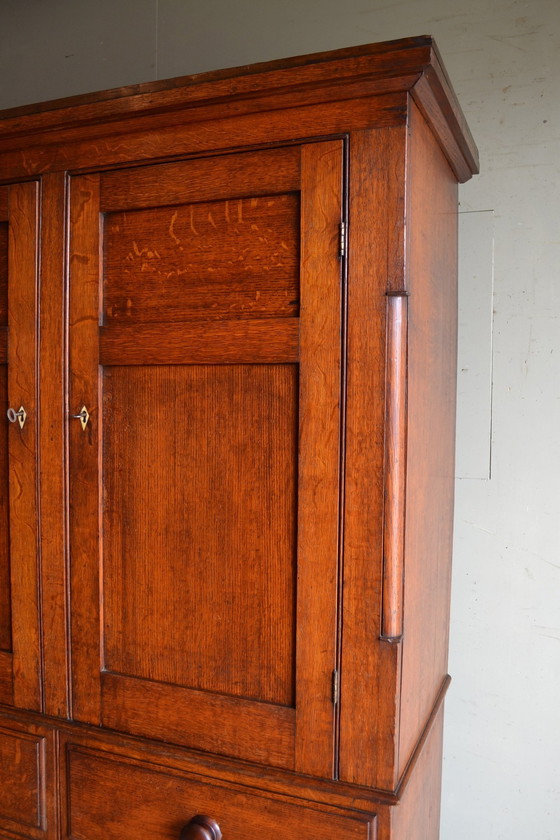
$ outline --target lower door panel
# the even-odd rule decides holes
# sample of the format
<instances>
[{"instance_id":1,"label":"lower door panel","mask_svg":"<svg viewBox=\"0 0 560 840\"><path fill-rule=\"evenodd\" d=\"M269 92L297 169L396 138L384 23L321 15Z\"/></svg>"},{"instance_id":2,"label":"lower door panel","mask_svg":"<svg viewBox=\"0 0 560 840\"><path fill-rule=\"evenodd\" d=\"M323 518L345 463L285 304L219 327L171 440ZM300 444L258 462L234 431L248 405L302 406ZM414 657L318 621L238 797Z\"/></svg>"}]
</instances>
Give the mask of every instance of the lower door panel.
<instances>
[{"instance_id":1,"label":"lower door panel","mask_svg":"<svg viewBox=\"0 0 560 840\"><path fill-rule=\"evenodd\" d=\"M55 801L55 732L49 728L31 724L27 725L0 717L0 833L1 837L15 835L40 840L48 840L57 836Z\"/></svg>"}]
</instances>

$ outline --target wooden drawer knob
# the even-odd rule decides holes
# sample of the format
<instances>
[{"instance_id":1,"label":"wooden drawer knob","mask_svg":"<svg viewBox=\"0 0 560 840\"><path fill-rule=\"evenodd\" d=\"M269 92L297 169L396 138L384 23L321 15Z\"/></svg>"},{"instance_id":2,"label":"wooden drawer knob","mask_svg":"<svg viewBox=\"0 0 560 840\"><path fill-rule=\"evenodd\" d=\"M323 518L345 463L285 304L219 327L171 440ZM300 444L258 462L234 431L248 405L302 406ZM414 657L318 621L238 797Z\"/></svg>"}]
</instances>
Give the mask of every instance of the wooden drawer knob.
<instances>
[{"instance_id":1,"label":"wooden drawer knob","mask_svg":"<svg viewBox=\"0 0 560 840\"><path fill-rule=\"evenodd\" d=\"M180 836L180 840L221 840L222 834L219 825L213 818L203 815L196 815L190 821L182 830Z\"/></svg>"}]
</instances>

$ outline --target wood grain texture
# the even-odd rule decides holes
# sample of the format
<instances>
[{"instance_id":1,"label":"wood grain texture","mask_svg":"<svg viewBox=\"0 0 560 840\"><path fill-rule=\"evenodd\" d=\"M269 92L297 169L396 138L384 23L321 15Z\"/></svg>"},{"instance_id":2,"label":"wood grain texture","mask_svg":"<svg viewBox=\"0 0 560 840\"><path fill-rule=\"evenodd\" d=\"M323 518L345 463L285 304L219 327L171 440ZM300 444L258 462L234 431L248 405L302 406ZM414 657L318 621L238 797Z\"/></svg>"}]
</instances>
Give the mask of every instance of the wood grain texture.
<instances>
[{"instance_id":1,"label":"wood grain texture","mask_svg":"<svg viewBox=\"0 0 560 840\"><path fill-rule=\"evenodd\" d=\"M391 810L390 815L391 829L390 840L422 840L439 837L441 794L441 768L443 749L443 706L441 706L421 751L418 755L406 789L397 808Z\"/></svg>"},{"instance_id":2,"label":"wood grain texture","mask_svg":"<svg viewBox=\"0 0 560 840\"><path fill-rule=\"evenodd\" d=\"M343 146L340 140L302 147L302 216L300 349L300 453L298 487L298 596L296 769L311 775L333 776L334 768L335 709L332 693L332 671L336 669L339 507L342 316L341 266L339 256L339 232L343 209Z\"/></svg>"},{"instance_id":3,"label":"wood grain texture","mask_svg":"<svg viewBox=\"0 0 560 840\"><path fill-rule=\"evenodd\" d=\"M402 604L404 580L404 521L406 501L406 452L407 326L407 300L404 294L387 295L387 353L386 390L385 473L383 537L383 584L381 634L384 639L395 642L401 638L403 630Z\"/></svg>"},{"instance_id":4,"label":"wood grain texture","mask_svg":"<svg viewBox=\"0 0 560 840\"><path fill-rule=\"evenodd\" d=\"M0 719L0 821L5 837L25 837L29 840L54 840L59 836L56 799L57 759L55 746L56 732L39 718L40 723L29 720L33 713L20 714L23 719L19 721L2 715Z\"/></svg>"},{"instance_id":5,"label":"wood grain texture","mask_svg":"<svg viewBox=\"0 0 560 840\"><path fill-rule=\"evenodd\" d=\"M403 676L401 695L400 768L406 764L435 702L441 683L447 672L448 627L454 484L457 300L457 189L456 180L420 113L413 105L411 109L407 180L409 235L408 247L409 335L408 437L407 500L405 531L406 566L404 596Z\"/></svg>"},{"instance_id":6,"label":"wood grain texture","mask_svg":"<svg viewBox=\"0 0 560 840\"><path fill-rule=\"evenodd\" d=\"M141 126L125 126L132 132L123 137L123 127L111 122L102 128L102 136L97 138L91 126L80 131L77 136L60 138L57 142L50 134L47 145L2 152L0 138L0 177L24 177L30 174L64 170L91 169L93 160L97 168L142 161L150 162L159 158L196 155L236 150L251 146L300 142L316 135L319 124L321 136L345 134L350 127L363 128L379 125L402 125L406 123L407 107L407 93L398 93L353 101L337 101L331 104L296 107L291 94L287 95L287 104L291 110L276 110L274 101L263 103L264 109L261 114L234 114L228 118L214 109L212 117L200 123L191 123L182 115L177 124L168 125L168 118L161 124L154 124L153 118L143 118Z\"/></svg>"},{"instance_id":7,"label":"wood grain texture","mask_svg":"<svg viewBox=\"0 0 560 840\"><path fill-rule=\"evenodd\" d=\"M11 653L12 648L11 627L11 596L10 573L10 552L9 487L8 426L7 418L2 416L0 426L0 651ZM2 408L8 405L8 394L7 369L6 365L0 365L0 396ZM11 660L0 666L0 675L9 669L9 677L11 683ZM3 677L7 680L8 674Z\"/></svg>"},{"instance_id":8,"label":"wood grain texture","mask_svg":"<svg viewBox=\"0 0 560 840\"><path fill-rule=\"evenodd\" d=\"M290 706L294 705L295 569L298 374L295 365L210 366L106 368L103 381L104 583L104 666L107 670L162 682Z\"/></svg>"},{"instance_id":9,"label":"wood grain texture","mask_svg":"<svg viewBox=\"0 0 560 840\"><path fill-rule=\"evenodd\" d=\"M281 511L295 512L296 494L289 486L295 471L296 381L288 367L273 376L282 387L275 398L286 414L267 415L263 371L255 372L271 360L294 363L300 356L297 318L278 318L102 327L99 356L95 324L99 276L97 196L88 176L74 180L70 347L73 381L88 383L77 402L95 404L93 388L98 362L142 362L137 374L129 370L122 380L106 366L106 377L117 382L115 394L108 388L104 420L93 415L84 437L95 441L104 422L109 456L107 475L134 476L131 486L105 484L105 511L125 494L137 498L129 509L118 508L112 533L132 535L143 515L151 528L140 528L138 542L125 548L129 561L155 556L163 563L157 577L147 567L113 573L110 557L123 557L122 545L108 543L104 552L105 582L138 578L147 591L156 584L154 604L170 606L194 641L200 637L209 662L180 663L181 644L169 640L173 622L143 625L151 610L132 593L103 597L103 620L107 635L107 668L137 671L136 678L99 673L95 638L99 599L95 594L91 559L87 573L73 573L75 599L81 600L73 624L75 709L80 720L96 721L99 701L85 696L85 685L92 686L96 668L102 687L102 719L107 725L178 742L287 767L294 766L294 737L301 740L299 769L331 776L334 752L334 712L331 675L336 663L338 537L341 299L338 239L342 202L342 145L340 141L302 148L302 184L301 278L305 286L305 325L300 361L297 632L289 615L296 596L293 544L296 523ZM89 520L90 531L81 541L93 547L98 539L93 518L97 497L93 445L86 466L81 453L71 465L71 481L92 489L71 491L71 516L76 522ZM185 364L204 364L204 376L216 386L206 393L200 410L182 404L191 374L173 372L159 399L145 389L154 377L143 370L146 364ZM261 556L268 587L254 589L260 575L243 573L236 597L222 608L210 591L207 558L221 558L219 585L253 554ZM175 592L174 570L189 540L202 549L192 570L202 569L194 618ZM190 414L194 427L179 429L179 435L195 435L200 452L174 490L168 486L169 464L180 464L176 454L195 447L175 441L175 425ZM143 429L153 428L155 437L148 435L135 468L117 459L117 449L127 447L136 409ZM177 512L168 517L165 504L175 497L182 511L206 492L208 503L197 508L200 536L188 534ZM234 700L227 692L245 697L234 720L237 733L248 733L236 742L231 727L216 727L216 708ZM239 590L273 605L272 586L279 600L275 607L250 608L240 637L231 627L246 608ZM241 677L241 663L250 663L258 635L271 637L271 654ZM250 515L244 520L238 502L229 515L229 481L233 481ZM242 362L246 370L221 382L230 362ZM160 551L157 533L166 529L173 549ZM294 702L297 697L297 733L284 706ZM216 621L220 613L229 620L231 639L225 637ZM244 409L236 416L228 395L234 384L235 398ZM210 428L219 438L201 459ZM189 355L175 352L187 336L193 349ZM238 245L249 253L257 248L250 235ZM70 456L79 451L81 436L73 431ZM74 354L80 354L79 335L90 349L73 365ZM129 648L120 644L126 623L132 633ZM158 505L164 518L160 529L153 529ZM258 383L254 391L241 385L249 375ZM293 681L293 638L296 642L296 686ZM252 401L266 414L252 417ZM157 353L146 358L147 338ZM232 430L218 426L229 414ZM265 729L274 734L262 739L254 734ZM166 711L161 720L153 715L156 707ZM144 652L147 636L156 650ZM123 610L127 622L114 618ZM89 682L80 682L87 669ZM280 337L283 351L277 360ZM260 165L260 155L250 159Z\"/></svg>"},{"instance_id":10,"label":"wood grain texture","mask_svg":"<svg viewBox=\"0 0 560 840\"><path fill-rule=\"evenodd\" d=\"M130 132L139 113L155 122L163 110L183 118L185 107L192 121L209 107L219 108L223 115L230 104L237 112L268 111L266 100L273 97L277 108L307 102L323 102L376 95L392 90L412 90L442 147L446 150L460 180L477 171L478 160L475 146L432 39L425 36L336 51L212 73L127 88L5 112L3 124L4 145L13 146L15 136L21 148L31 134L35 139L40 129L55 130L82 123L91 134L106 121L125 118Z\"/></svg>"},{"instance_id":11,"label":"wood grain texture","mask_svg":"<svg viewBox=\"0 0 560 840\"><path fill-rule=\"evenodd\" d=\"M100 363L104 365L210 364L293 363L299 361L299 322L297 318L265 319L237 319L233 321L200 321L175 324L118 325L100 328L99 351Z\"/></svg>"},{"instance_id":12,"label":"wood grain texture","mask_svg":"<svg viewBox=\"0 0 560 840\"><path fill-rule=\"evenodd\" d=\"M99 354L100 270L99 175L72 178L70 189L69 308L68 314L69 350L69 414L77 414L85 404L92 418L84 432L78 420L69 419L69 541L72 607L71 625L72 653L72 706L74 719L100 723L99 671L101 667L99 577L99 534L101 501L98 477L101 454L101 413L99 409Z\"/></svg>"},{"instance_id":13,"label":"wood grain texture","mask_svg":"<svg viewBox=\"0 0 560 840\"><path fill-rule=\"evenodd\" d=\"M396 785L396 740L400 647L380 640L383 555L383 522L385 405L384 400L386 359L386 291L402 287L404 244L404 193L405 131L400 128L354 133L350 140L347 407L344 561L344 601L341 691L340 779L393 791Z\"/></svg>"},{"instance_id":14,"label":"wood grain texture","mask_svg":"<svg viewBox=\"0 0 560 840\"><path fill-rule=\"evenodd\" d=\"M299 197L293 194L231 199L107 214L104 226L104 277L103 296L104 324L117 323L173 322L194 319L207 319L297 315L299 306Z\"/></svg>"},{"instance_id":15,"label":"wood grain texture","mask_svg":"<svg viewBox=\"0 0 560 840\"><path fill-rule=\"evenodd\" d=\"M0 702L12 703L11 618L10 565L9 530L9 487L8 424L5 417L5 412L9 406L8 397L7 345L8 313L8 187L0 187L0 404L2 408L2 421L0 425L0 649L4 654L0 659Z\"/></svg>"},{"instance_id":16,"label":"wood grain texture","mask_svg":"<svg viewBox=\"0 0 560 840\"><path fill-rule=\"evenodd\" d=\"M0 325L7 325L8 305L8 222L0 220Z\"/></svg>"},{"instance_id":17,"label":"wood grain texture","mask_svg":"<svg viewBox=\"0 0 560 840\"><path fill-rule=\"evenodd\" d=\"M39 392L41 407L41 420L38 437L41 456L40 491L41 521L41 573L44 688L44 707L47 714L66 717L69 707L69 669L67 596L66 485L66 341L64 315L66 300L65 251L66 173L46 174L42 180L41 235L40 346Z\"/></svg>"},{"instance_id":18,"label":"wood grain texture","mask_svg":"<svg viewBox=\"0 0 560 840\"><path fill-rule=\"evenodd\" d=\"M94 838L101 820L107 840L132 840L150 826L150 835L157 840L179 835L179 831L192 816L202 813L211 814L219 825L224 837L233 840L245 840L250 837L266 837L272 840L298 840L302 837L323 838L327 840L376 840L375 816L353 811L322 808L291 799L261 795L257 792L234 786L206 782L199 777L165 772L146 763L134 762L120 756L111 757L70 745L67 754L68 767L67 810L69 816L65 836L69 836L70 825L74 836Z\"/></svg>"},{"instance_id":19,"label":"wood grain texture","mask_svg":"<svg viewBox=\"0 0 560 840\"><path fill-rule=\"evenodd\" d=\"M104 173L101 177L101 210L105 213L202 202L261 197L298 190L300 182L300 152L297 146L286 147L187 161L181 161ZM234 221L239 214L232 208L231 217Z\"/></svg>"},{"instance_id":20,"label":"wood grain texture","mask_svg":"<svg viewBox=\"0 0 560 840\"><path fill-rule=\"evenodd\" d=\"M133 678L105 672L101 676L102 724L119 731L161 740L220 755L226 755L271 766L294 769L294 724L295 714L292 708L215 693Z\"/></svg>"},{"instance_id":21,"label":"wood grain texture","mask_svg":"<svg viewBox=\"0 0 560 840\"><path fill-rule=\"evenodd\" d=\"M45 749L44 738L11 729L0 727L0 816L3 826L24 830L27 835L29 829L45 829L44 775L45 771Z\"/></svg>"},{"instance_id":22,"label":"wood grain texture","mask_svg":"<svg viewBox=\"0 0 560 840\"><path fill-rule=\"evenodd\" d=\"M11 651L0 650L0 703L10 707L13 703L13 682L12 659L12 655ZM11 647L11 637L10 639L10 649Z\"/></svg>"},{"instance_id":23,"label":"wood grain texture","mask_svg":"<svg viewBox=\"0 0 560 840\"><path fill-rule=\"evenodd\" d=\"M38 432L37 367L37 330L38 182L28 182L10 186L9 203L10 226L9 235L8 321L9 329L8 360L8 404L18 410L22 404L28 415L23 430L16 424L10 424L9 439L9 484L13 673L14 703L23 708L40 709L42 701L40 620L39 615L39 549L37 436Z\"/></svg>"}]
</instances>

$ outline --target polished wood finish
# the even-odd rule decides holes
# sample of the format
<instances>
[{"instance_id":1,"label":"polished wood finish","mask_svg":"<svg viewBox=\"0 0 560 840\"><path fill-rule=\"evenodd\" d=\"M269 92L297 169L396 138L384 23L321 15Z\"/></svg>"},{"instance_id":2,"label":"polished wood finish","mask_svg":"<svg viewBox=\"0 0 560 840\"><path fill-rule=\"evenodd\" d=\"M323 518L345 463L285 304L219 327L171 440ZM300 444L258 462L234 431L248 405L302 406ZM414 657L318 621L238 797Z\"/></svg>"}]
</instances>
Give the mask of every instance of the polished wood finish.
<instances>
[{"instance_id":1,"label":"polished wood finish","mask_svg":"<svg viewBox=\"0 0 560 840\"><path fill-rule=\"evenodd\" d=\"M21 732L0 728L0 786L9 793L2 800L2 817L10 823L30 829L42 829L44 821L44 784L43 777L45 770L44 739Z\"/></svg>"},{"instance_id":2,"label":"polished wood finish","mask_svg":"<svg viewBox=\"0 0 560 840\"><path fill-rule=\"evenodd\" d=\"M476 150L431 39L422 37L112 91L0 114L0 389L6 408L26 405L25 428L5 421L0 437L0 705L0 832L9 837L99 837L170 836L210 840L251 836L437 840L442 710L445 693L453 475L457 183L477 170Z\"/></svg>"},{"instance_id":3,"label":"polished wood finish","mask_svg":"<svg viewBox=\"0 0 560 840\"><path fill-rule=\"evenodd\" d=\"M11 702L11 663L10 656L12 648L11 627L9 520L9 490L8 425L4 421L1 428L2 443L0 447L0 702ZM0 392L3 406L8 407L7 356L8 302L8 188L0 188Z\"/></svg>"},{"instance_id":4,"label":"polished wood finish","mask_svg":"<svg viewBox=\"0 0 560 840\"><path fill-rule=\"evenodd\" d=\"M121 755L110 755L69 743L66 751L67 773L66 808L71 817L72 834L85 838L95 838L101 824L105 838L134 838L144 830L149 821L151 836L158 839L181 835L181 830L190 815L199 811L213 814L223 836L236 840L262 836L277 840L299 840L302 836L323 837L327 840L375 840L375 817L346 809L346 812L282 797L263 795L258 791L232 785L212 784L200 777L168 772L156 766ZM192 833L201 840L205 836Z\"/></svg>"},{"instance_id":5,"label":"polished wood finish","mask_svg":"<svg viewBox=\"0 0 560 840\"><path fill-rule=\"evenodd\" d=\"M268 319L253 318L213 322L211 318L197 323L165 324L120 325L101 328L99 336L99 362L106 366L176 364L247 364L256 363L267 364L296 363L299 359L299 323L296 318Z\"/></svg>"},{"instance_id":6,"label":"polished wood finish","mask_svg":"<svg viewBox=\"0 0 560 840\"><path fill-rule=\"evenodd\" d=\"M401 646L382 640L383 536L385 441L386 338L387 291L401 289L404 260L404 187L406 152L406 128L373 129L353 134L351 147L349 200L350 232L348 276L348 313L346 409L346 464L343 585L344 589L343 640L341 670L340 777L345 781L392 790L397 787L396 763L400 656ZM371 208L384 208L376 215L375 236L371 231ZM372 745L365 751L359 746L366 743ZM375 705L375 714L370 713L372 701Z\"/></svg>"},{"instance_id":7,"label":"polished wood finish","mask_svg":"<svg viewBox=\"0 0 560 840\"><path fill-rule=\"evenodd\" d=\"M403 630L404 540L404 526L406 487L406 446L405 442L407 409L406 401L407 373L407 315L406 294L396 292L387 296L387 360L385 458L385 485L383 539L383 578L381 634L383 639L396 642L400 640Z\"/></svg>"},{"instance_id":8,"label":"polished wood finish","mask_svg":"<svg viewBox=\"0 0 560 840\"><path fill-rule=\"evenodd\" d=\"M412 107L410 119L410 156L408 198L409 229L407 287L410 295L408 351L408 415L405 544L404 620L406 625L403 647L403 675L401 687L400 764L401 772L414 751L418 732L447 673L448 625L451 568L449 563L452 547L456 387L457 286L455 281L457 261L457 183L441 151L434 143L418 110ZM423 607L429 599L430 609Z\"/></svg>"},{"instance_id":9,"label":"polished wood finish","mask_svg":"<svg viewBox=\"0 0 560 840\"><path fill-rule=\"evenodd\" d=\"M14 720L3 720L0 726L0 817L3 835L29 838L33 840L53 840L57 835L57 813L55 793L56 764L55 731L43 725L27 722L23 724Z\"/></svg>"},{"instance_id":10,"label":"polished wood finish","mask_svg":"<svg viewBox=\"0 0 560 840\"><path fill-rule=\"evenodd\" d=\"M0 601L1 654L0 659L0 696L3 702L29 709L40 710L42 704L39 567L39 529L37 495L38 477L37 448L38 416L37 384L38 186L36 180L2 189L1 216L7 236L4 240L3 277L2 286L4 299L7 303L4 313L7 343L1 379L5 401L2 416L4 445L2 459L2 511L4 530L0 560L0 572L3 595ZM9 406L18 411L22 405L27 415L23 429L16 423L7 423L6 412Z\"/></svg>"},{"instance_id":11,"label":"polished wood finish","mask_svg":"<svg viewBox=\"0 0 560 840\"><path fill-rule=\"evenodd\" d=\"M110 367L104 371L104 489L107 499L103 513L104 601L104 668L108 672L293 707L295 698L293 675L295 629L294 600L297 425L295 421L298 380L295 365L193 365L160 367ZM165 493L166 503L155 508L152 501ZM149 580L151 592L147 604L142 590ZM122 523L135 523L135 527L123 530ZM135 579L142 582L140 588L129 584Z\"/></svg>"},{"instance_id":12,"label":"polished wood finish","mask_svg":"<svg viewBox=\"0 0 560 840\"><path fill-rule=\"evenodd\" d=\"M66 382L66 333L64 320L66 279L65 275L66 257L65 225L67 209L67 179L64 172L43 175L42 182L43 196L41 218L41 279L39 291L40 332L39 343L39 398L41 413L38 435L42 467L39 473L40 535L41 557L40 577L42 602L43 672L43 689L44 711L50 715L66 717L69 710L69 686L66 678L69 662L67 598L68 587L67 554L66 463L66 389L53 390L53 383Z\"/></svg>"},{"instance_id":13,"label":"polished wood finish","mask_svg":"<svg viewBox=\"0 0 560 840\"><path fill-rule=\"evenodd\" d=\"M164 206L165 223L154 222L154 212L135 201L133 237L112 202L100 234L99 218L113 176L103 175L105 198L98 175L73 178L70 201L77 214L70 242L70 331L71 405L88 407L91 419L85 432L74 422L70 440L71 552L80 556L87 545L89 571L73 577L73 601L92 607L83 617L74 612L73 645L74 674L87 673L88 684L74 679L74 715L81 720L315 774L332 775L334 763L334 712L331 695L332 673L336 666L341 364L341 293L338 237L343 199L343 143L333 140L280 151L281 177L276 189L285 220L279 225L277 199L250 197L262 189L262 171L276 158L269 153L225 156L210 170L207 162L186 162L173 176L132 171L131 182L151 185L143 202L165 205L167 183L172 201L178 200L174 177L202 184L200 197L190 189L183 205ZM131 323L113 323L102 301L114 301L114 289L134 261L135 247L151 262L148 270L133 270ZM258 286L277 288L278 277L291 305L282 317ZM242 319L234 317L243 300L235 297L237 286L262 303L266 311L245 308ZM203 227L213 195L224 196L223 216ZM178 215L186 217L197 247L189 248ZM157 290L159 322L143 303ZM291 188L299 189L284 203L287 160ZM240 278L238 253L249 269L246 282ZM181 312L174 303L179 295L178 282L185 285ZM236 197L239 189L248 194L246 210ZM215 261L196 259L200 252L216 253ZM269 171L265 193L275 188ZM99 673L97 688L90 684L92 673ZM106 325L98 329L99 311Z\"/></svg>"}]
</instances>

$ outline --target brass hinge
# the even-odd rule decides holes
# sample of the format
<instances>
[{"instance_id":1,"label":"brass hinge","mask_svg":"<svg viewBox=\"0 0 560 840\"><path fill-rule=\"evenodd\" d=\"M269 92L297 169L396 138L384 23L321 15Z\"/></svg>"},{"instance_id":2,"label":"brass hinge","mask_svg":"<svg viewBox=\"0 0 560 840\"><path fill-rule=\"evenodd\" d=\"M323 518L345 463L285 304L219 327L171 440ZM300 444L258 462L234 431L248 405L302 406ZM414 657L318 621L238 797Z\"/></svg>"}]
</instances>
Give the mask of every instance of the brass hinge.
<instances>
[{"instance_id":1,"label":"brass hinge","mask_svg":"<svg viewBox=\"0 0 560 840\"><path fill-rule=\"evenodd\" d=\"M337 705L339 702L340 689L340 685L339 670L333 670L332 675L332 699L333 705Z\"/></svg>"},{"instance_id":2,"label":"brass hinge","mask_svg":"<svg viewBox=\"0 0 560 840\"><path fill-rule=\"evenodd\" d=\"M342 221L339 226L339 257L346 257L347 241L347 227L346 222Z\"/></svg>"}]
</instances>

